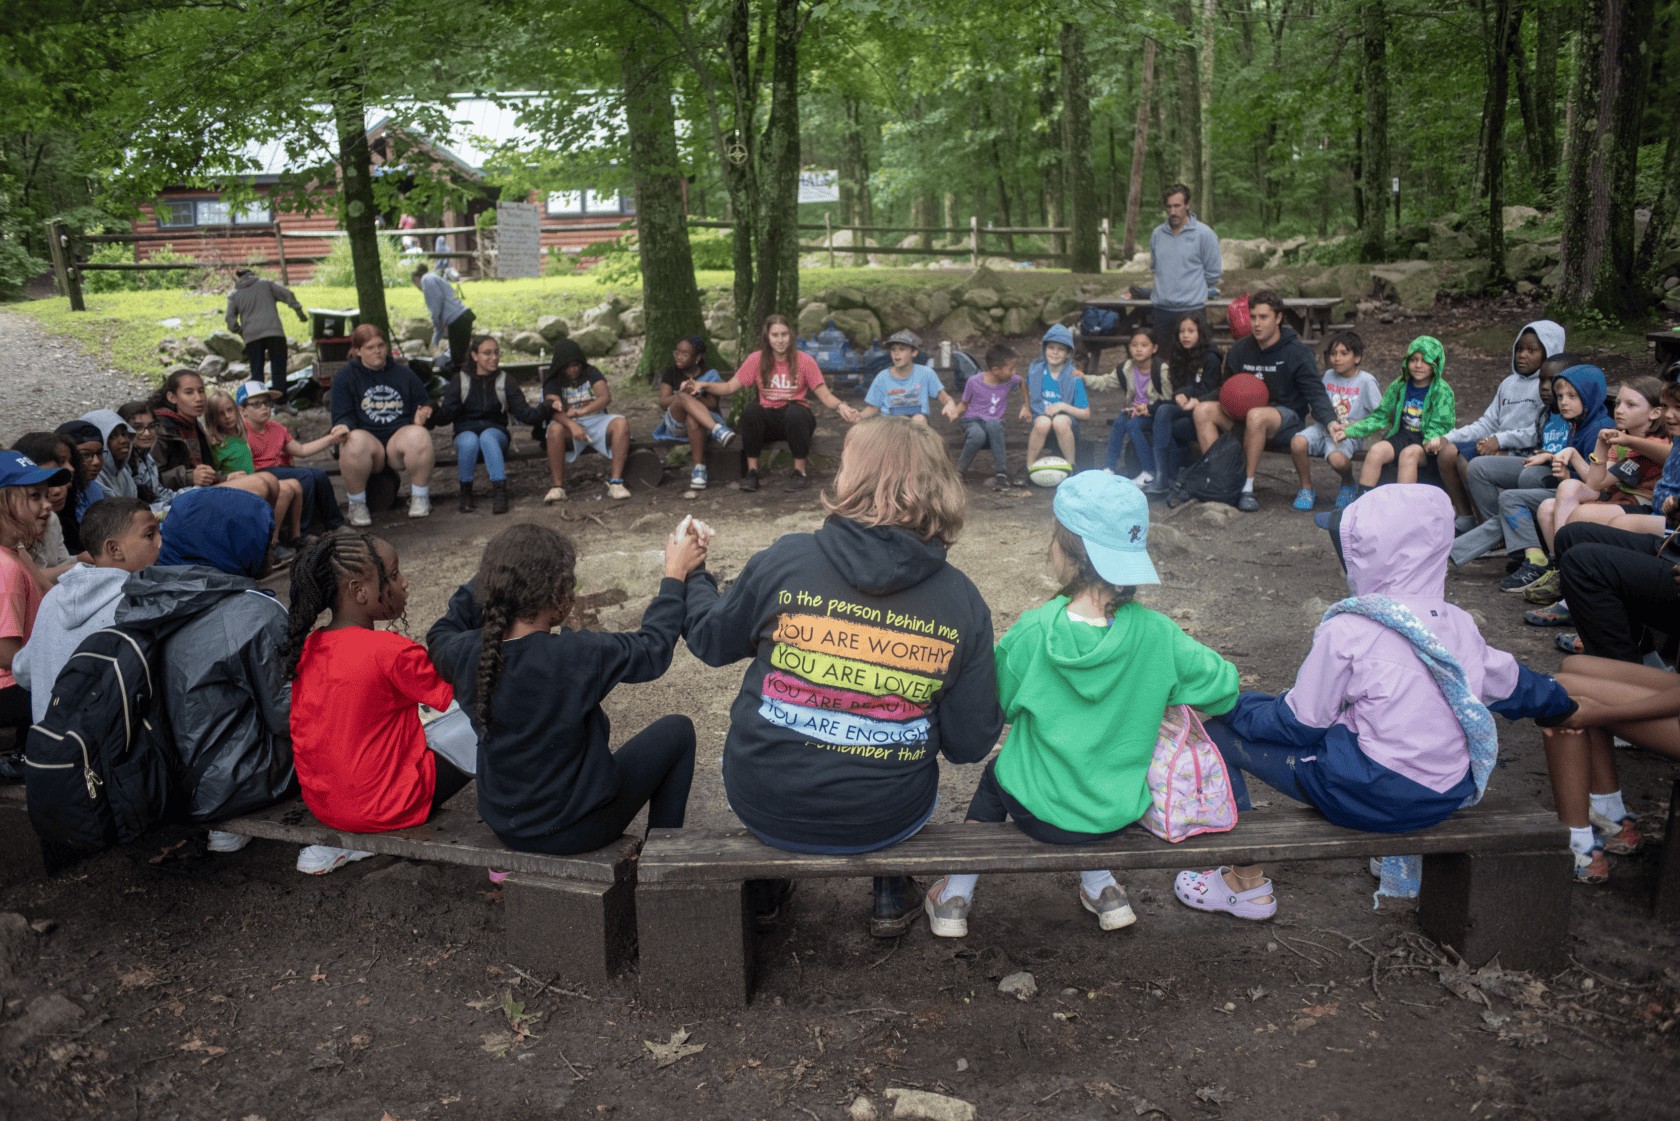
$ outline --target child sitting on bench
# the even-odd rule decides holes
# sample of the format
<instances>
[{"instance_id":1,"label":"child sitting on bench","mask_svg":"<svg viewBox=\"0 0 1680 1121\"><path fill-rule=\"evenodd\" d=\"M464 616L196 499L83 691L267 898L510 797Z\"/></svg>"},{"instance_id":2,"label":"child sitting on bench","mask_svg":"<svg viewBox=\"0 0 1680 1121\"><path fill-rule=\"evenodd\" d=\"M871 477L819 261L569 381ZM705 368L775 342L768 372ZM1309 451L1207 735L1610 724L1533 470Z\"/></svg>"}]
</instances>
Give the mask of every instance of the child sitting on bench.
<instances>
[{"instance_id":1,"label":"child sitting on bench","mask_svg":"<svg viewBox=\"0 0 1680 1121\"><path fill-rule=\"evenodd\" d=\"M1205 723L1226 762L1239 811L1251 808L1243 770L1291 798L1309 804L1338 826L1370 832L1401 833L1428 828L1481 798L1497 757L1497 733L1490 713L1544 723L1562 721L1576 708L1559 682L1521 666L1510 654L1487 645L1469 614L1445 600L1446 564L1454 538L1453 503L1442 489L1409 482L1378 488L1331 515L1331 536L1353 595L1328 610L1292 688L1280 696L1245 691L1227 717ZM1270 919L1278 910L1272 884L1259 865L1179 872L1174 893L1186 906L1252 920ZM1401 896L1415 891L1385 859L1382 894Z\"/></svg>"},{"instance_id":2,"label":"child sitting on bench","mask_svg":"<svg viewBox=\"0 0 1680 1121\"><path fill-rule=\"evenodd\" d=\"M289 626L282 662L292 685L290 724L298 782L305 805L328 828L355 833L386 832L421 824L472 778L429 748L416 705L446 710L454 696L451 688L436 672L423 646L403 635L377 629L376 623L404 617L408 587L394 548L384 540L356 530L338 530L303 551L293 565ZM298 871L319 876L372 853L310 844L298 854ZM315 630L318 615L331 611L327 626Z\"/></svg>"},{"instance_id":3,"label":"child sitting on bench","mask_svg":"<svg viewBox=\"0 0 1680 1121\"><path fill-rule=\"evenodd\" d=\"M1094 470L1070 477L1055 490L1051 563L1064 592L1025 615L1004 635L996 650L998 692L1009 735L999 755L987 765L968 811L969 822L1000 822L1009 816L1027 836L1049 844L1083 844L1112 837L1141 818L1152 802L1146 778L1166 707L1183 703L1221 714L1237 701L1238 669L1216 652L1190 638L1171 619L1134 601L1137 586L1161 583L1147 553L1148 500L1132 481ZM929 888L924 905L936 937L964 937L977 875L955 873ZM1081 872L1079 903L1110 931L1137 921L1126 892L1107 868Z\"/></svg>"},{"instance_id":4,"label":"child sitting on bench","mask_svg":"<svg viewBox=\"0 0 1680 1121\"><path fill-rule=\"evenodd\" d=\"M669 667L686 615L687 577L703 564L710 531L686 518L682 527L665 542L663 580L636 633L597 633L559 628L571 611L576 585L576 548L568 538L546 527L522 523L500 533L485 549L477 574L453 594L446 614L427 633L432 661L450 681L479 738L477 791L479 815L505 845L517 851L564 855L593 851L617 839L646 805L649 829L683 826L696 749L694 726L686 715L665 715L610 752L610 722L600 705L616 685L657 680Z\"/></svg>"}]
</instances>

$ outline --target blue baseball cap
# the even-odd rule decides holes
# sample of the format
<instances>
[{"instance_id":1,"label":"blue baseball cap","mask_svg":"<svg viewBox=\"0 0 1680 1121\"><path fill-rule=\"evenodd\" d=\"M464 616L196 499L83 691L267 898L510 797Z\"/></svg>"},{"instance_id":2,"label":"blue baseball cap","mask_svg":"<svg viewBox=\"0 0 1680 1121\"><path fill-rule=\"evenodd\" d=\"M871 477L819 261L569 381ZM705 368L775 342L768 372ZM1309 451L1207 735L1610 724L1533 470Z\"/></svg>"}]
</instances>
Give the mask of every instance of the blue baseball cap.
<instances>
[{"instance_id":1,"label":"blue baseball cap","mask_svg":"<svg viewBox=\"0 0 1680 1121\"><path fill-rule=\"evenodd\" d=\"M1106 581L1119 587L1161 583L1147 550L1149 513L1147 499L1142 490L1129 479L1094 470L1076 474L1063 481L1054 493L1053 510L1058 521L1080 538L1096 572Z\"/></svg>"},{"instance_id":2,"label":"blue baseball cap","mask_svg":"<svg viewBox=\"0 0 1680 1121\"><path fill-rule=\"evenodd\" d=\"M61 486L70 482L73 473L67 468L48 469L40 467L29 457L17 450L0 451L0 487L34 486L38 485Z\"/></svg>"}]
</instances>

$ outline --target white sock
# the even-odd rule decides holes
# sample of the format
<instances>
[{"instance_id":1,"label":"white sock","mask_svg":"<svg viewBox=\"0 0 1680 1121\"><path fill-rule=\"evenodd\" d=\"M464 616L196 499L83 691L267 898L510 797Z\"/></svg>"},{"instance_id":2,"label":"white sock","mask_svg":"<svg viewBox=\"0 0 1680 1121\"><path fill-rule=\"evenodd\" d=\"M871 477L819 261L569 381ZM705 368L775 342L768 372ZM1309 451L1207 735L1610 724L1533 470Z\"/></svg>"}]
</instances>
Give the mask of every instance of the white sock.
<instances>
[{"instance_id":1,"label":"white sock","mask_svg":"<svg viewBox=\"0 0 1680 1121\"><path fill-rule=\"evenodd\" d=\"M1102 891L1111 886L1118 886L1117 882L1109 870L1084 871L1080 872L1081 889L1087 898L1095 900L1099 897Z\"/></svg>"},{"instance_id":2,"label":"white sock","mask_svg":"<svg viewBox=\"0 0 1680 1121\"><path fill-rule=\"evenodd\" d=\"M429 486L411 485L411 497L422 498L429 498Z\"/></svg>"},{"instance_id":3,"label":"white sock","mask_svg":"<svg viewBox=\"0 0 1680 1121\"><path fill-rule=\"evenodd\" d=\"M347 493L347 501L353 503L366 504L366 491L359 492Z\"/></svg>"},{"instance_id":4,"label":"white sock","mask_svg":"<svg viewBox=\"0 0 1680 1121\"><path fill-rule=\"evenodd\" d=\"M1570 847L1573 852L1583 855L1590 855L1597 843L1593 830L1590 826L1584 827L1570 827Z\"/></svg>"},{"instance_id":5,"label":"white sock","mask_svg":"<svg viewBox=\"0 0 1680 1121\"><path fill-rule=\"evenodd\" d=\"M1242 489L1243 493L1252 493L1254 488L1254 477L1248 477L1245 481Z\"/></svg>"},{"instance_id":6,"label":"white sock","mask_svg":"<svg viewBox=\"0 0 1680 1121\"><path fill-rule=\"evenodd\" d=\"M946 885L937 903L959 897L971 900L978 880L978 874L951 874L946 879Z\"/></svg>"},{"instance_id":7,"label":"white sock","mask_svg":"<svg viewBox=\"0 0 1680 1121\"><path fill-rule=\"evenodd\" d=\"M1590 794L1591 811L1613 822L1618 823L1631 815L1626 810L1621 790L1606 794Z\"/></svg>"}]
</instances>

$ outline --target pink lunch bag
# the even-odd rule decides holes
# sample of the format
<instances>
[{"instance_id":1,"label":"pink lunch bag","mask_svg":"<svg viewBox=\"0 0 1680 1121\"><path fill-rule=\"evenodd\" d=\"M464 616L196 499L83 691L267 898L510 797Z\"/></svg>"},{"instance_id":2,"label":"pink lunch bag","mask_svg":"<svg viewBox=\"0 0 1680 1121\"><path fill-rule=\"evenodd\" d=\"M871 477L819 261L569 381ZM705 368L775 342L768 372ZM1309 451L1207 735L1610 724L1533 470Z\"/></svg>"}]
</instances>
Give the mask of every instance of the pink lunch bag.
<instances>
[{"instance_id":1,"label":"pink lunch bag","mask_svg":"<svg viewBox=\"0 0 1680 1121\"><path fill-rule=\"evenodd\" d=\"M1238 812L1224 761L1194 712L1187 705L1169 706L1164 715L1147 778L1152 802L1139 823L1151 833L1174 844L1202 833L1226 832L1235 827Z\"/></svg>"}]
</instances>

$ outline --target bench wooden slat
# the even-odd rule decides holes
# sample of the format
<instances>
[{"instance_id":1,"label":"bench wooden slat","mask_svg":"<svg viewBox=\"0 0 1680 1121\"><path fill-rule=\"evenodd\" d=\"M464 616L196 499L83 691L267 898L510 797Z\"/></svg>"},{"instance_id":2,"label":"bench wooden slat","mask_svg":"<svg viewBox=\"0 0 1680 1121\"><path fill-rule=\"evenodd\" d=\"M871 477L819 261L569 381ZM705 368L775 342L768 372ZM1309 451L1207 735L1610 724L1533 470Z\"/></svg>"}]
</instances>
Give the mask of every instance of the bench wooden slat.
<instances>
[{"instance_id":1,"label":"bench wooden slat","mask_svg":"<svg viewBox=\"0 0 1680 1121\"><path fill-rule=\"evenodd\" d=\"M638 842L628 834L602 849L572 856L520 853L507 849L476 814L474 788L470 786L437 811L427 823L406 829L376 834L348 833L322 825L300 800L292 800L214 826L223 831L271 840L346 848L433 862L476 865L555 878L610 884L622 878L623 869L637 858Z\"/></svg>"},{"instance_id":2,"label":"bench wooden slat","mask_svg":"<svg viewBox=\"0 0 1680 1121\"><path fill-rule=\"evenodd\" d=\"M1429 830L1403 834L1372 834L1343 829L1308 811L1266 811L1244 819L1230 833L1205 835L1171 845L1136 828L1107 841L1075 846L1051 846L1034 841L1010 823L933 825L888 850L853 856L823 856L783 852L765 845L743 830L724 833L687 829L652 829L637 868L641 884L742 881L747 879L842 877L959 872L1026 873L1107 867L1117 871L1240 863L1413 854L1519 851L1565 847L1568 834L1552 812L1528 807L1484 806L1461 812Z\"/></svg>"}]
</instances>

